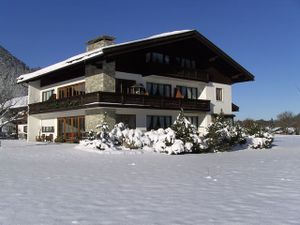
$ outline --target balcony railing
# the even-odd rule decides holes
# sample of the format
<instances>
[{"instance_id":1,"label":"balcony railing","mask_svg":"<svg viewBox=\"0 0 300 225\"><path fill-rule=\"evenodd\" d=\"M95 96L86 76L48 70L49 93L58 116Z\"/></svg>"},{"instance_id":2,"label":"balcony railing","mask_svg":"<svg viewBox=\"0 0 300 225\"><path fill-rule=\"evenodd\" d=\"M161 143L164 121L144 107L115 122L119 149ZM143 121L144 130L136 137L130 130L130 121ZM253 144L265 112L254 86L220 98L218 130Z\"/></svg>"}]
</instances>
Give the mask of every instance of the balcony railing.
<instances>
[{"instance_id":1,"label":"balcony railing","mask_svg":"<svg viewBox=\"0 0 300 225\"><path fill-rule=\"evenodd\" d=\"M138 95L132 95L109 92L95 92L83 95L60 99L53 100L49 100L45 102L35 103L29 105L29 114L47 113L52 112L78 109L96 107L111 107L140 108L159 109L163 109L178 110L182 108L189 111L210 111L210 101L208 100L180 99L182 98L172 98L156 96Z\"/></svg>"}]
</instances>

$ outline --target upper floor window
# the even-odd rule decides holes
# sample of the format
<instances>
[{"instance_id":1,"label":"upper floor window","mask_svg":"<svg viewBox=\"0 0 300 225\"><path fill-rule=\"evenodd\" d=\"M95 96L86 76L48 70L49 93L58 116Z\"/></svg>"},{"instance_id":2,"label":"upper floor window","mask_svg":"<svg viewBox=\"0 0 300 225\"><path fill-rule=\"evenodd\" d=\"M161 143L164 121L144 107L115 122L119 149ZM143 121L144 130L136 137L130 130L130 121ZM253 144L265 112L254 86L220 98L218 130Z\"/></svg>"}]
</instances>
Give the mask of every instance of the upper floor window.
<instances>
[{"instance_id":1,"label":"upper floor window","mask_svg":"<svg viewBox=\"0 0 300 225\"><path fill-rule=\"evenodd\" d=\"M84 82L82 83L76 84L63 87L62 87L58 89L59 99L68 97L80 95L84 95L85 93L85 84Z\"/></svg>"},{"instance_id":2,"label":"upper floor window","mask_svg":"<svg viewBox=\"0 0 300 225\"><path fill-rule=\"evenodd\" d=\"M48 90L50 91L46 91L42 92L42 100L43 102L48 100L54 96L54 90Z\"/></svg>"},{"instance_id":3,"label":"upper floor window","mask_svg":"<svg viewBox=\"0 0 300 225\"><path fill-rule=\"evenodd\" d=\"M170 57L167 55L160 53L154 52L150 52L146 54L146 63L154 63L165 64L169 64L170 62Z\"/></svg>"},{"instance_id":4,"label":"upper floor window","mask_svg":"<svg viewBox=\"0 0 300 225\"><path fill-rule=\"evenodd\" d=\"M148 52L146 55L146 63L156 63L168 65L171 64L175 65L175 66L187 69L196 69L196 61L193 59L177 56L171 56L166 54L154 52Z\"/></svg>"},{"instance_id":5,"label":"upper floor window","mask_svg":"<svg viewBox=\"0 0 300 225\"><path fill-rule=\"evenodd\" d=\"M223 101L223 89L221 88L216 88L216 100L219 101Z\"/></svg>"},{"instance_id":6,"label":"upper floor window","mask_svg":"<svg viewBox=\"0 0 300 225\"><path fill-rule=\"evenodd\" d=\"M166 84L152 83L147 82L147 91L149 95L157 96L170 97L171 97L171 85Z\"/></svg>"},{"instance_id":7,"label":"upper floor window","mask_svg":"<svg viewBox=\"0 0 300 225\"><path fill-rule=\"evenodd\" d=\"M183 97L183 98L192 99L197 99L198 93L198 92L197 88L192 87L180 86L176 86L177 89ZM176 93L175 93L176 95L178 94Z\"/></svg>"}]
</instances>

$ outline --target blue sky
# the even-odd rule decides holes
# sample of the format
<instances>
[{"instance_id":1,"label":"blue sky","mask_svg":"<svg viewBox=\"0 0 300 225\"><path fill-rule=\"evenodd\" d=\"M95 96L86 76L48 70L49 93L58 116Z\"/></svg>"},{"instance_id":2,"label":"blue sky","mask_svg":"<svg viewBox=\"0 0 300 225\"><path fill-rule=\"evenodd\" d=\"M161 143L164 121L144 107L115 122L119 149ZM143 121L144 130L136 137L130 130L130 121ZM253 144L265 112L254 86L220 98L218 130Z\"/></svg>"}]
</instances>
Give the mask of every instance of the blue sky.
<instances>
[{"instance_id":1,"label":"blue sky","mask_svg":"<svg viewBox=\"0 0 300 225\"><path fill-rule=\"evenodd\" d=\"M21 1L13 0L1 0L0 23L1 27L0 44L31 67L44 67L84 51L86 41L103 34L109 34L117 37L117 42L127 41L163 32L184 29L196 29L256 76L256 81L233 85L233 100L240 108L237 118L242 119L246 118L265 119L275 118L278 113L288 110L299 114L300 85L300 0L225 0L169 0L151 0L145 1L139 0L115 1L85 0L51 0L46 1L34 0Z\"/></svg>"}]
</instances>

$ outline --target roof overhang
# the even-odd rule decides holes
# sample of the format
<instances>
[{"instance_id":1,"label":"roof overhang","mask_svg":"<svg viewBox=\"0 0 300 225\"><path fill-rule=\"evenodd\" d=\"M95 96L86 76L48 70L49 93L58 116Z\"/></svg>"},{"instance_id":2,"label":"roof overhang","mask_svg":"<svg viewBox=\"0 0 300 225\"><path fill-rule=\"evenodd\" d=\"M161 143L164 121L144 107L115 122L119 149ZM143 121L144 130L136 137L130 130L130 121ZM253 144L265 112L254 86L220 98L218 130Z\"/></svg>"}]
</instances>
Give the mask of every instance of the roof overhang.
<instances>
[{"instance_id":1,"label":"roof overhang","mask_svg":"<svg viewBox=\"0 0 300 225\"><path fill-rule=\"evenodd\" d=\"M150 37L129 42L122 43L108 46L101 48L88 52L80 54L58 63L44 68L40 70L36 71L32 73L21 75L18 79L18 83L27 82L38 79L43 76L52 72L75 65L79 63L83 63L97 57L105 59L109 59L119 55L128 53L148 48L160 46L172 43L189 39L196 39L199 43L204 45L212 51L216 55L210 60L219 62L219 65L224 65L235 69L236 73L228 75L232 81L232 83L251 81L254 81L254 76L248 71L223 51L206 38L196 30L184 30L182 31L178 31L160 34L161 35L155 35Z\"/></svg>"}]
</instances>

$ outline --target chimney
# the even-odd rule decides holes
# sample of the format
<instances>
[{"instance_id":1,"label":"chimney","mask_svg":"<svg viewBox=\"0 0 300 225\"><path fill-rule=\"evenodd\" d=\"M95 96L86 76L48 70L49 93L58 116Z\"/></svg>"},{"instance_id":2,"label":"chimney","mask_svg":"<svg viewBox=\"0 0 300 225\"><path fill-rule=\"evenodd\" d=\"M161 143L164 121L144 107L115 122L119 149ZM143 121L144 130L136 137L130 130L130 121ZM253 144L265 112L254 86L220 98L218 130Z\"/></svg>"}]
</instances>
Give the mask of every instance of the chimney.
<instances>
[{"instance_id":1,"label":"chimney","mask_svg":"<svg viewBox=\"0 0 300 225\"><path fill-rule=\"evenodd\" d=\"M86 51L91 51L95 49L100 48L111 45L115 44L114 43L115 37L107 35L103 35L101 36L91 40L86 43L87 44Z\"/></svg>"}]
</instances>

